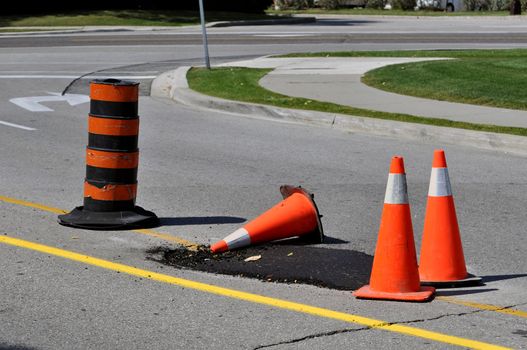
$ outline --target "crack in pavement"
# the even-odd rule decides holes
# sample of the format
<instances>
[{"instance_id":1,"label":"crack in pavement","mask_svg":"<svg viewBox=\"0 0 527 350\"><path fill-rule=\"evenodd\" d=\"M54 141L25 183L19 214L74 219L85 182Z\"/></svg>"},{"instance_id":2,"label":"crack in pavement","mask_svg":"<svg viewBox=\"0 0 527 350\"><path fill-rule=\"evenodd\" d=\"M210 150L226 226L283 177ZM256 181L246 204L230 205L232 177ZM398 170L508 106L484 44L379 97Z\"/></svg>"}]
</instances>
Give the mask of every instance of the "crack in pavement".
<instances>
[{"instance_id":1,"label":"crack in pavement","mask_svg":"<svg viewBox=\"0 0 527 350\"><path fill-rule=\"evenodd\" d=\"M371 327L363 327L359 328L352 329L348 328L344 329L320 333L309 335L304 337L276 343L265 345L260 345L252 350L257 350L285 344L290 344L299 342L320 337L330 336L338 334L349 333L353 332L367 330Z\"/></svg>"},{"instance_id":2,"label":"crack in pavement","mask_svg":"<svg viewBox=\"0 0 527 350\"><path fill-rule=\"evenodd\" d=\"M377 324L373 326L352 329L348 328L344 329L314 334L294 339L271 344L257 346L252 350L257 350L286 344L290 344L299 342L320 337L331 336L335 335L355 332L359 331L368 330L394 325L416 323L420 323L428 321L433 321L447 317L457 316L455 317L470 315L492 310L479 309L473 311L457 313L449 313L441 315L434 317L423 319L419 319L403 321L391 322L385 322ZM527 303L514 304L516 305L504 306L496 310L504 310L519 306L526 305Z\"/></svg>"}]
</instances>

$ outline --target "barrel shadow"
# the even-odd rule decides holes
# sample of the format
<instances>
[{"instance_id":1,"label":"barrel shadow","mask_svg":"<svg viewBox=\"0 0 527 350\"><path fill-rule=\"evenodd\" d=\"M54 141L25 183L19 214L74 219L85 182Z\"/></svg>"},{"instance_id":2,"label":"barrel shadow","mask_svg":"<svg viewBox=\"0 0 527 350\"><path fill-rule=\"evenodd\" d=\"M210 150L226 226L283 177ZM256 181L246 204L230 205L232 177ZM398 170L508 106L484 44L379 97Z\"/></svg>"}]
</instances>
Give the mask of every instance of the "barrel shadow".
<instances>
[{"instance_id":1,"label":"barrel shadow","mask_svg":"<svg viewBox=\"0 0 527 350\"><path fill-rule=\"evenodd\" d=\"M245 222L247 220L246 218L230 216L206 216L202 217L163 217L159 218L159 226L174 226L197 225L204 225L227 224L237 224Z\"/></svg>"}]
</instances>

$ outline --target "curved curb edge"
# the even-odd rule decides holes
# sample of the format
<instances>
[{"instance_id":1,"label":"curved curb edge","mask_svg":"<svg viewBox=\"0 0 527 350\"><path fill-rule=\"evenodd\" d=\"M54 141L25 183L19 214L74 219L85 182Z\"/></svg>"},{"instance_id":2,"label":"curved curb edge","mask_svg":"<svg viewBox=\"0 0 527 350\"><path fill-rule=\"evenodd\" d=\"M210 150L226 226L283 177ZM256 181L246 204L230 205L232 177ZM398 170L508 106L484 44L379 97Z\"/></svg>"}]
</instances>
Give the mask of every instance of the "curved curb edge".
<instances>
[{"instance_id":1,"label":"curved curb edge","mask_svg":"<svg viewBox=\"0 0 527 350\"><path fill-rule=\"evenodd\" d=\"M266 105L249 103L227 100L202 94L190 89L186 77L187 72L191 67L187 66L163 73L152 82L151 91L151 96L171 99L184 105L201 109L219 111L246 117L307 124L331 127L346 131L424 141L430 143L445 143L503 152L527 157L527 137L436 126L387 120L314 111L289 109Z\"/></svg>"}]
</instances>

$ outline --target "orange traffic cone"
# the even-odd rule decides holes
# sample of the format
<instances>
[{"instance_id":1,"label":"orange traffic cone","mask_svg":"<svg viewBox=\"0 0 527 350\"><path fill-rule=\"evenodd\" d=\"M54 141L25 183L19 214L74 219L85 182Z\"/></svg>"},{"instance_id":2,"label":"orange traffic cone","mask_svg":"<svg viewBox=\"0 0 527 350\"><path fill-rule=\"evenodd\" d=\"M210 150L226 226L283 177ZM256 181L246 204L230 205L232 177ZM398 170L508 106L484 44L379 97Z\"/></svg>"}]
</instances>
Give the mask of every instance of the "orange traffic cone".
<instances>
[{"instance_id":1,"label":"orange traffic cone","mask_svg":"<svg viewBox=\"0 0 527 350\"><path fill-rule=\"evenodd\" d=\"M463 251L452 193L444 151L437 149L434 153L424 225L421 249L419 271L421 284L439 286L455 286L477 284L481 283L481 278L468 274L466 269Z\"/></svg>"},{"instance_id":2,"label":"orange traffic cone","mask_svg":"<svg viewBox=\"0 0 527 350\"><path fill-rule=\"evenodd\" d=\"M212 253L219 253L253 244L257 244L296 236L304 236L314 242L322 243L324 237L322 225L320 221L320 215L313 199L313 195L299 187L285 185L280 188L284 200L258 217L247 224L211 246Z\"/></svg>"},{"instance_id":3,"label":"orange traffic cone","mask_svg":"<svg viewBox=\"0 0 527 350\"><path fill-rule=\"evenodd\" d=\"M432 298L436 289L432 287L421 287L419 279L408 196L403 158L397 156L392 158L386 191L382 216L370 280L370 284L362 287L353 293L355 297L367 299L379 299L405 301L426 301Z\"/></svg>"}]
</instances>

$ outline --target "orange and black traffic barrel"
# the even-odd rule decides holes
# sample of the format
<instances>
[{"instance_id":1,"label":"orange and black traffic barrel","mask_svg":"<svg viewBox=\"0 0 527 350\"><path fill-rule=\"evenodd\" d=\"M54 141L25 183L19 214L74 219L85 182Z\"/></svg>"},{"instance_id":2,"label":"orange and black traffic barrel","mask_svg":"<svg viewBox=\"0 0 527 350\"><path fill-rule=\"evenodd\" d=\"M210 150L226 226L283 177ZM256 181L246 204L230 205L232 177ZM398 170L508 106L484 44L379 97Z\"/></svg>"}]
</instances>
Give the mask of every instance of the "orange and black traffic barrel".
<instances>
[{"instance_id":1,"label":"orange and black traffic barrel","mask_svg":"<svg viewBox=\"0 0 527 350\"><path fill-rule=\"evenodd\" d=\"M89 138L86 153L86 176L84 184L84 205L76 208L70 213L59 216L59 223L68 226L92 229L120 229L124 228L153 227L159 222L155 214L135 205L137 189L137 175L139 155L138 144L139 125L138 106L138 99L139 83L135 82L113 79L104 80L95 80L90 83L90 111L88 125Z\"/></svg>"}]
</instances>

